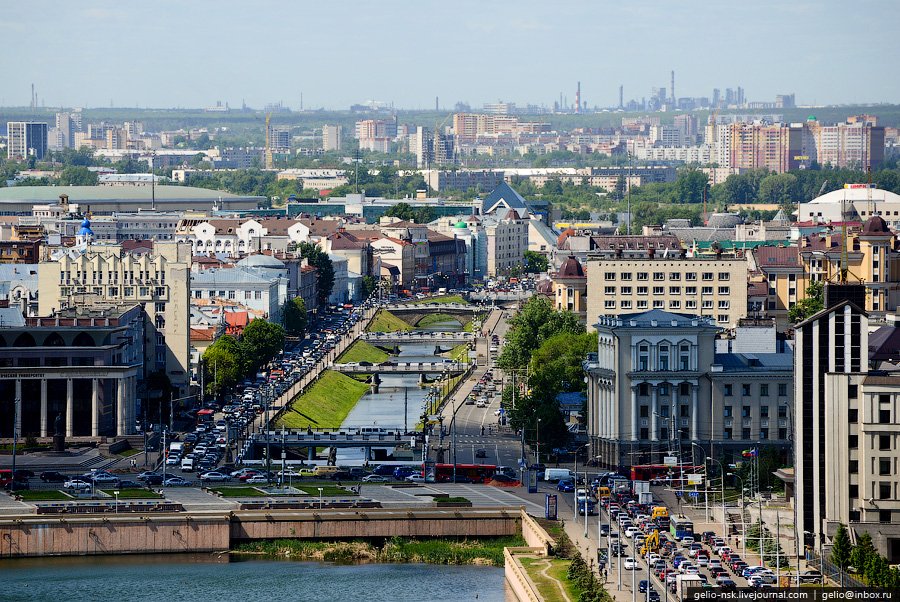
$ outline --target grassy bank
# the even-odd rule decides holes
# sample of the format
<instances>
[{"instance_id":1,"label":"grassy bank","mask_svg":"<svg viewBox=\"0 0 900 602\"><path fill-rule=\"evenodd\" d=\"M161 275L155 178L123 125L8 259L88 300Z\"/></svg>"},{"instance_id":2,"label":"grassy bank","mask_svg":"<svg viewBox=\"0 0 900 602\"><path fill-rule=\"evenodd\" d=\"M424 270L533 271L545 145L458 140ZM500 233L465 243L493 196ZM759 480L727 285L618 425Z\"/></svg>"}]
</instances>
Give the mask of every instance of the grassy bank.
<instances>
[{"instance_id":1,"label":"grassy bank","mask_svg":"<svg viewBox=\"0 0 900 602\"><path fill-rule=\"evenodd\" d=\"M447 295L445 296L414 300L409 302L411 304L433 304L437 303L446 304L469 304L461 295Z\"/></svg>"},{"instance_id":2,"label":"grassy bank","mask_svg":"<svg viewBox=\"0 0 900 602\"><path fill-rule=\"evenodd\" d=\"M463 361L467 358L468 354L468 344L464 343L459 345L454 346L451 350L441 353L442 356L451 359L455 361Z\"/></svg>"},{"instance_id":3,"label":"grassy bank","mask_svg":"<svg viewBox=\"0 0 900 602\"><path fill-rule=\"evenodd\" d=\"M403 320L391 313L385 310L379 310L374 317L367 328L368 332L391 332L406 331L413 330L411 326Z\"/></svg>"},{"instance_id":4,"label":"grassy bank","mask_svg":"<svg viewBox=\"0 0 900 602\"><path fill-rule=\"evenodd\" d=\"M571 564L570 560L555 558L518 557L518 559L536 586L544 602L566 602L566 600L578 600L580 593L567 578L567 573ZM560 587L564 588L567 598L563 596Z\"/></svg>"},{"instance_id":5,"label":"grassy bank","mask_svg":"<svg viewBox=\"0 0 900 602\"><path fill-rule=\"evenodd\" d=\"M147 489L132 488L128 489L123 489L119 490L119 500L134 499L162 499L164 496L154 491ZM112 497L115 497L115 489L106 489L102 492Z\"/></svg>"},{"instance_id":6,"label":"grassy bank","mask_svg":"<svg viewBox=\"0 0 900 602\"><path fill-rule=\"evenodd\" d=\"M336 363L357 363L362 361L366 361L375 364L383 362L390 358L389 354L374 346L362 340L357 340L343 353L337 358Z\"/></svg>"},{"instance_id":7,"label":"grassy bank","mask_svg":"<svg viewBox=\"0 0 900 602\"><path fill-rule=\"evenodd\" d=\"M16 490L14 494L26 502L45 501L70 501L74 498L59 490Z\"/></svg>"},{"instance_id":8,"label":"grassy bank","mask_svg":"<svg viewBox=\"0 0 900 602\"><path fill-rule=\"evenodd\" d=\"M249 542L238 546L234 551L238 553L271 555L283 558L332 562L357 562L362 561L400 563L407 562L452 565L481 565L504 566L503 547L524 546L524 541L520 536L478 539L436 539L422 540L393 537L378 548L368 541L330 541L281 540Z\"/></svg>"},{"instance_id":9,"label":"grassy bank","mask_svg":"<svg viewBox=\"0 0 900 602\"><path fill-rule=\"evenodd\" d=\"M416 325L417 328L423 328L432 326L436 324L451 322L459 323L458 318L449 314L440 313L428 314L420 320Z\"/></svg>"},{"instance_id":10,"label":"grassy bank","mask_svg":"<svg viewBox=\"0 0 900 602\"><path fill-rule=\"evenodd\" d=\"M326 370L318 380L301 395L294 400L275 422L274 426L301 429L309 427L318 428L337 429L358 401L368 390L368 385L335 371Z\"/></svg>"}]
</instances>

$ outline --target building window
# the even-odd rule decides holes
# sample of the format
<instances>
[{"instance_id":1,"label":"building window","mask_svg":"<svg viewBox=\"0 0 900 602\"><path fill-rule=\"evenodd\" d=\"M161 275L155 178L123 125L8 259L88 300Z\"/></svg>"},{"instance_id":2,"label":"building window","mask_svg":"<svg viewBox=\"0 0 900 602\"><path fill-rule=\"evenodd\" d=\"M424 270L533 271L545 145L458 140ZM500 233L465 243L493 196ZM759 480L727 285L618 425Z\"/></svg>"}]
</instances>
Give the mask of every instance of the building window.
<instances>
[{"instance_id":1,"label":"building window","mask_svg":"<svg viewBox=\"0 0 900 602\"><path fill-rule=\"evenodd\" d=\"M727 314L718 314L717 318L717 322L720 323L728 323L729 321L729 315Z\"/></svg>"},{"instance_id":2,"label":"building window","mask_svg":"<svg viewBox=\"0 0 900 602\"><path fill-rule=\"evenodd\" d=\"M688 396L690 393L690 384L688 383L680 383L679 386L679 395L684 396Z\"/></svg>"},{"instance_id":3,"label":"building window","mask_svg":"<svg viewBox=\"0 0 900 602\"><path fill-rule=\"evenodd\" d=\"M879 424L889 424L891 421L891 413L889 409L879 409Z\"/></svg>"},{"instance_id":4,"label":"building window","mask_svg":"<svg viewBox=\"0 0 900 602\"><path fill-rule=\"evenodd\" d=\"M730 287L726 286L721 286L719 287L718 288L718 294L721 295L730 295Z\"/></svg>"},{"instance_id":5,"label":"building window","mask_svg":"<svg viewBox=\"0 0 900 602\"><path fill-rule=\"evenodd\" d=\"M695 286L687 286L689 287L685 287L685 294L690 296L692 295L696 295L697 291L697 287Z\"/></svg>"},{"instance_id":6,"label":"building window","mask_svg":"<svg viewBox=\"0 0 900 602\"><path fill-rule=\"evenodd\" d=\"M649 417L649 406L645 405L641 405L640 408L639 413L640 411L640 417L645 418Z\"/></svg>"},{"instance_id":7,"label":"building window","mask_svg":"<svg viewBox=\"0 0 900 602\"><path fill-rule=\"evenodd\" d=\"M236 297L236 291L234 290L229 290L228 293L228 299L235 299Z\"/></svg>"},{"instance_id":8,"label":"building window","mask_svg":"<svg viewBox=\"0 0 900 602\"><path fill-rule=\"evenodd\" d=\"M760 406L760 417L763 418L768 418L769 416L769 406L767 405L762 405L764 406Z\"/></svg>"},{"instance_id":9,"label":"building window","mask_svg":"<svg viewBox=\"0 0 900 602\"><path fill-rule=\"evenodd\" d=\"M851 449L858 449L858 436L856 435L849 435L848 438L848 448Z\"/></svg>"},{"instance_id":10,"label":"building window","mask_svg":"<svg viewBox=\"0 0 900 602\"><path fill-rule=\"evenodd\" d=\"M621 290L621 294L626 295L631 295L632 293L632 287L630 286L624 286L619 290Z\"/></svg>"},{"instance_id":11,"label":"building window","mask_svg":"<svg viewBox=\"0 0 900 602\"><path fill-rule=\"evenodd\" d=\"M664 287L659 286L655 286L654 288L653 286L653 294L659 296L665 295L664 294Z\"/></svg>"},{"instance_id":12,"label":"building window","mask_svg":"<svg viewBox=\"0 0 900 602\"><path fill-rule=\"evenodd\" d=\"M849 398L854 399L858 397L858 385L854 384L850 384L849 386L848 384L848 396Z\"/></svg>"},{"instance_id":13,"label":"building window","mask_svg":"<svg viewBox=\"0 0 900 602\"><path fill-rule=\"evenodd\" d=\"M762 383L764 384L760 384L760 396L763 397L768 397L769 395L769 387L768 383Z\"/></svg>"},{"instance_id":14,"label":"building window","mask_svg":"<svg viewBox=\"0 0 900 602\"><path fill-rule=\"evenodd\" d=\"M639 396L648 396L649 394L649 384L647 383L641 383L638 387L638 392Z\"/></svg>"},{"instance_id":15,"label":"building window","mask_svg":"<svg viewBox=\"0 0 900 602\"><path fill-rule=\"evenodd\" d=\"M730 428L725 428L723 431L723 439L727 440L731 440L732 438L732 429Z\"/></svg>"},{"instance_id":16,"label":"building window","mask_svg":"<svg viewBox=\"0 0 900 602\"><path fill-rule=\"evenodd\" d=\"M677 286L670 286L669 289L669 294L672 295L680 295L681 293L681 287Z\"/></svg>"},{"instance_id":17,"label":"building window","mask_svg":"<svg viewBox=\"0 0 900 602\"><path fill-rule=\"evenodd\" d=\"M702 280L705 281L713 281L713 273L708 272L704 272L703 274L702 272Z\"/></svg>"},{"instance_id":18,"label":"building window","mask_svg":"<svg viewBox=\"0 0 900 602\"><path fill-rule=\"evenodd\" d=\"M696 309L697 307L697 302L694 300L687 300L685 304L686 309Z\"/></svg>"},{"instance_id":19,"label":"building window","mask_svg":"<svg viewBox=\"0 0 900 602\"><path fill-rule=\"evenodd\" d=\"M848 490L849 496L851 499L860 497L859 496L859 489L858 485L850 485Z\"/></svg>"},{"instance_id":20,"label":"building window","mask_svg":"<svg viewBox=\"0 0 900 602\"><path fill-rule=\"evenodd\" d=\"M853 423L857 423L858 421L858 409L856 409L850 408L852 409L848 409L848 422L852 424Z\"/></svg>"},{"instance_id":21,"label":"building window","mask_svg":"<svg viewBox=\"0 0 900 602\"><path fill-rule=\"evenodd\" d=\"M664 309L665 303L665 301L661 299L658 299L653 301L653 308L656 309Z\"/></svg>"},{"instance_id":22,"label":"building window","mask_svg":"<svg viewBox=\"0 0 900 602\"><path fill-rule=\"evenodd\" d=\"M686 371L690 369L690 365L689 361L690 357L689 350L689 346L683 344L680 348L679 361L679 370Z\"/></svg>"},{"instance_id":23,"label":"building window","mask_svg":"<svg viewBox=\"0 0 900 602\"><path fill-rule=\"evenodd\" d=\"M787 384L785 383L780 383L778 386L778 395L782 397L786 397L788 393L787 392Z\"/></svg>"},{"instance_id":24,"label":"building window","mask_svg":"<svg viewBox=\"0 0 900 602\"><path fill-rule=\"evenodd\" d=\"M255 291L254 294L254 299L258 300L262 299L262 291Z\"/></svg>"},{"instance_id":25,"label":"building window","mask_svg":"<svg viewBox=\"0 0 900 602\"><path fill-rule=\"evenodd\" d=\"M878 487L878 499L883 500L891 498L891 491L892 487L890 482L879 482Z\"/></svg>"},{"instance_id":26,"label":"building window","mask_svg":"<svg viewBox=\"0 0 900 602\"><path fill-rule=\"evenodd\" d=\"M669 371L669 348L666 344L665 346L659 346L659 371Z\"/></svg>"},{"instance_id":27,"label":"building window","mask_svg":"<svg viewBox=\"0 0 900 602\"><path fill-rule=\"evenodd\" d=\"M653 280L656 281L664 281L665 279L665 273L661 272L654 272L653 276Z\"/></svg>"},{"instance_id":28,"label":"building window","mask_svg":"<svg viewBox=\"0 0 900 602\"><path fill-rule=\"evenodd\" d=\"M244 299L246 300L250 300L251 298L251 291L244 291Z\"/></svg>"},{"instance_id":29,"label":"building window","mask_svg":"<svg viewBox=\"0 0 900 602\"><path fill-rule=\"evenodd\" d=\"M879 510L879 522L884 523L892 523L892 510Z\"/></svg>"},{"instance_id":30,"label":"building window","mask_svg":"<svg viewBox=\"0 0 900 602\"><path fill-rule=\"evenodd\" d=\"M742 396L750 396L751 394L751 385L748 383L743 383L741 386L741 392Z\"/></svg>"},{"instance_id":31,"label":"building window","mask_svg":"<svg viewBox=\"0 0 900 602\"><path fill-rule=\"evenodd\" d=\"M724 392L724 396L729 397L733 395L733 385L731 384L725 384L723 388Z\"/></svg>"},{"instance_id":32,"label":"building window","mask_svg":"<svg viewBox=\"0 0 900 602\"><path fill-rule=\"evenodd\" d=\"M892 474L892 463L890 458L879 458L879 475L887 476Z\"/></svg>"},{"instance_id":33,"label":"building window","mask_svg":"<svg viewBox=\"0 0 900 602\"><path fill-rule=\"evenodd\" d=\"M732 418L733 414L733 407L731 406L724 406L724 417L727 418Z\"/></svg>"},{"instance_id":34,"label":"building window","mask_svg":"<svg viewBox=\"0 0 900 602\"><path fill-rule=\"evenodd\" d=\"M649 438L649 429L647 428L641 428L640 431L640 438L641 440L645 440Z\"/></svg>"},{"instance_id":35,"label":"building window","mask_svg":"<svg viewBox=\"0 0 900 602\"><path fill-rule=\"evenodd\" d=\"M891 450L891 435L879 435L879 445L878 449L884 451Z\"/></svg>"},{"instance_id":36,"label":"building window","mask_svg":"<svg viewBox=\"0 0 900 602\"><path fill-rule=\"evenodd\" d=\"M718 302L718 309L722 310L726 310L730 309L730 301L726 300L721 300L721 298Z\"/></svg>"},{"instance_id":37,"label":"building window","mask_svg":"<svg viewBox=\"0 0 900 602\"><path fill-rule=\"evenodd\" d=\"M194 298L197 299L201 299L202 297L202 291L200 290L195 290L193 291L194 295Z\"/></svg>"},{"instance_id":38,"label":"building window","mask_svg":"<svg viewBox=\"0 0 900 602\"><path fill-rule=\"evenodd\" d=\"M685 273L685 280L688 281L696 281L697 279L697 273L693 272L689 272Z\"/></svg>"},{"instance_id":39,"label":"building window","mask_svg":"<svg viewBox=\"0 0 900 602\"><path fill-rule=\"evenodd\" d=\"M646 272L638 272L637 275L637 280L640 281L644 281L648 280L648 273Z\"/></svg>"},{"instance_id":40,"label":"building window","mask_svg":"<svg viewBox=\"0 0 900 602\"><path fill-rule=\"evenodd\" d=\"M648 294L648 287L644 286L638 286L637 289L637 294L640 295L644 295L644 296Z\"/></svg>"},{"instance_id":41,"label":"building window","mask_svg":"<svg viewBox=\"0 0 900 602\"><path fill-rule=\"evenodd\" d=\"M779 435L778 435L780 440L787 440L787 429L785 428L779 428Z\"/></svg>"},{"instance_id":42,"label":"building window","mask_svg":"<svg viewBox=\"0 0 900 602\"><path fill-rule=\"evenodd\" d=\"M766 428L761 428L760 431L760 439L762 440L766 440L769 438L768 434L770 429Z\"/></svg>"},{"instance_id":43,"label":"building window","mask_svg":"<svg viewBox=\"0 0 900 602\"><path fill-rule=\"evenodd\" d=\"M604 294L610 296L615 295L616 289L614 286L606 286L604 289Z\"/></svg>"},{"instance_id":44,"label":"building window","mask_svg":"<svg viewBox=\"0 0 900 602\"><path fill-rule=\"evenodd\" d=\"M745 440L750 440L751 438L751 429L749 428L743 428L742 431L742 439Z\"/></svg>"},{"instance_id":45,"label":"building window","mask_svg":"<svg viewBox=\"0 0 900 602\"><path fill-rule=\"evenodd\" d=\"M859 470L858 469L858 460L850 460L849 463L849 467L848 469L850 474L858 474ZM854 497L859 497L857 496L851 496Z\"/></svg>"},{"instance_id":46,"label":"building window","mask_svg":"<svg viewBox=\"0 0 900 602\"><path fill-rule=\"evenodd\" d=\"M638 300L637 303L637 309L647 309L648 307L648 301L646 300Z\"/></svg>"},{"instance_id":47,"label":"building window","mask_svg":"<svg viewBox=\"0 0 900 602\"><path fill-rule=\"evenodd\" d=\"M608 299L604 301L604 308L607 309L615 309L616 307L616 302L617 301Z\"/></svg>"},{"instance_id":48,"label":"building window","mask_svg":"<svg viewBox=\"0 0 900 602\"><path fill-rule=\"evenodd\" d=\"M719 272L718 277L719 281L726 281L730 280L730 274L727 272Z\"/></svg>"},{"instance_id":49,"label":"building window","mask_svg":"<svg viewBox=\"0 0 900 602\"><path fill-rule=\"evenodd\" d=\"M625 310L629 310L632 309L632 304L631 300L623 300L621 303L621 309Z\"/></svg>"},{"instance_id":50,"label":"building window","mask_svg":"<svg viewBox=\"0 0 900 602\"><path fill-rule=\"evenodd\" d=\"M708 296L713 295L713 287L705 286L701 288L701 294L705 296Z\"/></svg>"},{"instance_id":51,"label":"building window","mask_svg":"<svg viewBox=\"0 0 900 602\"><path fill-rule=\"evenodd\" d=\"M680 416L683 417L689 417L689 406L685 404L681 404L683 405L680 405Z\"/></svg>"},{"instance_id":52,"label":"building window","mask_svg":"<svg viewBox=\"0 0 900 602\"><path fill-rule=\"evenodd\" d=\"M612 281L616 280L616 273L614 272L606 272L604 275L604 279L608 281Z\"/></svg>"},{"instance_id":53,"label":"building window","mask_svg":"<svg viewBox=\"0 0 900 602\"><path fill-rule=\"evenodd\" d=\"M629 273L621 273L620 277L622 281L631 281L632 279L632 275L629 271Z\"/></svg>"}]
</instances>

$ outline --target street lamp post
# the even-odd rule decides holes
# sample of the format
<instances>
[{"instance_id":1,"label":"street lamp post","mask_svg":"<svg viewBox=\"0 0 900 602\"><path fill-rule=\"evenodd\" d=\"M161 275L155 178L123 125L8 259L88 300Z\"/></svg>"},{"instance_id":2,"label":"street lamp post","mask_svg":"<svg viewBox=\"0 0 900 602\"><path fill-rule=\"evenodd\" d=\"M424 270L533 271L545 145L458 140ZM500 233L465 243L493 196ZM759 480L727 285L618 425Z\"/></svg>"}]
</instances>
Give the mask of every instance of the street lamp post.
<instances>
[{"instance_id":1,"label":"street lamp post","mask_svg":"<svg viewBox=\"0 0 900 602\"><path fill-rule=\"evenodd\" d=\"M118 514L118 509L119 501L118 503L119 490L114 490L115 502L115 514Z\"/></svg>"},{"instance_id":2,"label":"street lamp post","mask_svg":"<svg viewBox=\"0 0 900 602\"><path fill-rule=\"evenodd\" d=\"M266 405L265 424L266 446L267 481L268 486L271 486L271 465L270 432L269 411L273 395L273 385L269 385L266 392Z\"/></svg>"},{"instance_id":3,"label":"street lamp post","mask_svg":"<svg viewBox=\"0 0 900 602\"><path fill-rule=\"evenodd\" d=\"M742 557L746 555L746 526L744 520L744 481L740 476L734 473L728 473L728 476L732 476L740 481L740 505L741 513L742 535L741 539L742 547Z\"/></svg>"},{"instance_id":4,"label":"street lamp post","mask_svg":"<svg viewBox=\"0 0 900 602\"><path fill-rule=\"evenodd\" d=\"M322 500L323 492L323 487L318 487L319 497L319 509L321 510L323 506L323 498Z\"/></svg>"},{"instance_id":5,"label":"street lamp post","mask_svg":"<svg viewBox=\"0 0 900 602\"><path fill-rule=\"evenodd\" d=\"M706 461L716 462L720 466L721 484L721 496L722 516L723 538L727 538L726 514L725 510L724 483L725 474L724 465L719 461L707 455Z\"/></svg>"},{"instance_id":6,"label":"street lamp post","mask_svg":"<svg viewBox=\"0 0 900 602\"><path fill-rule=\"evenodd\" d=\"M708 490L709 485L708 472L705 459L706 458L705 451L700 445L692 441L691 443L692 463L696 468L696 457L694 457L694 447L698 448L702 451L700 457L704 459L704 471L703 475L704 481L704 494L705 516L705 521L709 524L709 517Z\"/></svg>"},{"instance_id":7,"label":"street lamp post","mask_svg":"<svg viewBox=\"0 0 900 602\"><path fill-rule=\"evenodd\" d=\"M540 465L540 449L539 428L541 420L539 416L536 420L536 459L535 463Z\"/></svg>"}]
</instances>

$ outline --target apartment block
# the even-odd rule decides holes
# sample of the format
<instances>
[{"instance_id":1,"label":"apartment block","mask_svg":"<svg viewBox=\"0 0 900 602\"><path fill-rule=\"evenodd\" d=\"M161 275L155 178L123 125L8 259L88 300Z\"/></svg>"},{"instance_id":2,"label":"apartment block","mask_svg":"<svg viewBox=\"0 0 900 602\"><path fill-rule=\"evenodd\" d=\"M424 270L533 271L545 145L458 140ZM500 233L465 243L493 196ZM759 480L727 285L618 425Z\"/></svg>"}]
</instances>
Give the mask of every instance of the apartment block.
<instances>
[{"instance_id":1,"label":"apartment block","mask_svg":"<svg viewBox=\"0 0 900 602\"><path fill-rule=\"evenodd\" d=\"M748 265L745 259L587 259L587 305L588 325L595 316L613 316L656 309L679 313L695 314L710 319L720 327L732 327L747 314Z\"/></svg>"},{"instance_id":2,"label":"apartment block","mask_svg":"<svg viewBox=\"0 0 900 602\"><path fill-rule=\"evenodd\" d=\"M32 156L39 160L43 159L48 149L48 124L38 122L7 122L7 158L12 159L25 159Z\"/></svg>"}]
</instances>

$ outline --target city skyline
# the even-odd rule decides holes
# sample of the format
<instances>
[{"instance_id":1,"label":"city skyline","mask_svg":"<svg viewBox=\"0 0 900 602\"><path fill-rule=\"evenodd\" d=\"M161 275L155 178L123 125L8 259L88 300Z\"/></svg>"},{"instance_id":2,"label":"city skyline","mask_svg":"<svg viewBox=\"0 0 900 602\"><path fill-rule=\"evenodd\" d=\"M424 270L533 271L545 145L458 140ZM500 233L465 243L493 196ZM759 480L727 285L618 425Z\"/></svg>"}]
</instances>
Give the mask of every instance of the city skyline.
<instances>
[{"instance_id":1,"label":"city skyline","mask_svg":"<svg viewBox=\"0 0 900 602\"><path fill-rule=\"evenodd\" d=\"M711 97L713 88L743 87L749 100L772 100L776 94L796 93L798 105L891 102L900 88L894 80L878 77L900 45L888 30L900 14L893 2L865 1L867 39L879 40L880 46L826 44L827 36L835 34L833 16L844 7L836 2L739 5L733 2L708 7L693 3L676 12L655 0L622 6L567 2L550 6L535 2L518 2L514 13L501 4L483 5L468 1L425 8L404 1L390 2L382 12L372 11L364 4L285 7L273 2L252 5L201 2L188 5L162 4L163 9L103 2L57 6L47 2L14 5L6 10L7 47L28 48L28 52L4 57L7 76L0 106L29 106L32 83L40 106L205 107L217 104L261 106L279 101L294 109L305 108L345 109L351 104L374 100L409 109L451 108L459 100L475 107L500 100L551 107L556 100L572 106L579 81L582 101L589 107L618 107L620 84L626 100L650 97L653 88L670 88L670 71L676 71L676 97Z\"/></svg>"}]
</instances>

